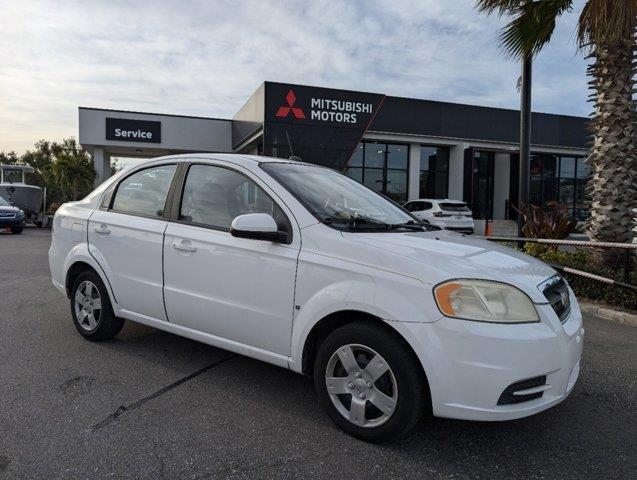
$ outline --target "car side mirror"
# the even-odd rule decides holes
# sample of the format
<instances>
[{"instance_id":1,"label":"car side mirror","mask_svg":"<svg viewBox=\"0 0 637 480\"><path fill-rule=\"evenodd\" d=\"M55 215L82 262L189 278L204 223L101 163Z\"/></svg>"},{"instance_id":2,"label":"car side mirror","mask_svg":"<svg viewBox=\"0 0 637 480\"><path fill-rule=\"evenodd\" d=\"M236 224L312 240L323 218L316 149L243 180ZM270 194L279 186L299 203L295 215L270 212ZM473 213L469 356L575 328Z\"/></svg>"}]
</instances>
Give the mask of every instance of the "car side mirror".
<instances>
[{"instance_id":1,"label":"car side mirror","mask_svg":"<svg viewBox=\"0 0 637 480\"><path fill-rule=\"evenodd\" d=\"M286 242L288 238L288 233L283 231L279 231L276 223L274 219L271 215L262 213L252 213L236 216L232 222L230 230L231 235L235 237L278 242Z\"/></svg>"}]
</instances>

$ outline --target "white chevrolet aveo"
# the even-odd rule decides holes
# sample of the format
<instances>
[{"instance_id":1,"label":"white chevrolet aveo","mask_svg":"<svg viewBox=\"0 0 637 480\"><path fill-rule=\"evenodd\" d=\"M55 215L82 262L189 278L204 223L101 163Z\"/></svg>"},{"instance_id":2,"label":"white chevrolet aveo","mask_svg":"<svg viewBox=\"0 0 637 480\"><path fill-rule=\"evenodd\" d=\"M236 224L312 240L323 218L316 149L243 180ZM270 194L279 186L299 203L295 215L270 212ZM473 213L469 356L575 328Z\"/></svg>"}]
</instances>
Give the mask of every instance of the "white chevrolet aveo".
<instances>
[{"instance_id":1,"label":"white chevrolet aveo","mask_svg":"<svg viewBox=\"0 0 637 480\"><path fill-rule=\"evenodd\" d=\"M580 310L569 286L547 265L512 249L419 223L409 212L338 172L310 164L252 156L213 154L193 154L158 158L119 172L81 201L64 204L56 213L49 257L53 284L70 298L72 318L79 333L91 341L114 338L128 319L313 376L319 402L337 425L351 435L370 441L388 440L411 429L427 409L437 416L473 420L509 420L540 412L566 399L577 380L584 333Z\"/></svg>"}]
</instances>

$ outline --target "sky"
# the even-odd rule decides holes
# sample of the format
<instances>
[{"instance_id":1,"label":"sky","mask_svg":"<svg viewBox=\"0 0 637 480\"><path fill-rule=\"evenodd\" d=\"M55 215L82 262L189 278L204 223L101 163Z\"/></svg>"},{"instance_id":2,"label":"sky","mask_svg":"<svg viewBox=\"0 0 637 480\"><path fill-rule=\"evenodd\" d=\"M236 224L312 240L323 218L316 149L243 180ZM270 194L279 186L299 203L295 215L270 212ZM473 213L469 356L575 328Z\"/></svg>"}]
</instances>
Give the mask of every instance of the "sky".
<instances>
[{"instance_id":1,"label":"sky","mask_svg":"<svg viewBox=\"0 0 637 480\"><path fill-rule=\"evenodd\" d=\"M498 46L498 31L507 20L476 13L473 0L398 0L340 1L334 0L152 1L116 0L64 1L0 0L0 24L3 30L0 45L0 151L24 152L40 139L57 140L78 135L78 106L226 118L231 118L263 80L384 93L391 95L518 109L519 95L515 88L520 71L519 63L506 58ZM587 116L593 107L587 102L586 61L575 45L576 22L585 0L575 0L573 11L559 19L551 43L538 55L533 68L533 110L544 112Z\"/></svg>"}]
</instances>

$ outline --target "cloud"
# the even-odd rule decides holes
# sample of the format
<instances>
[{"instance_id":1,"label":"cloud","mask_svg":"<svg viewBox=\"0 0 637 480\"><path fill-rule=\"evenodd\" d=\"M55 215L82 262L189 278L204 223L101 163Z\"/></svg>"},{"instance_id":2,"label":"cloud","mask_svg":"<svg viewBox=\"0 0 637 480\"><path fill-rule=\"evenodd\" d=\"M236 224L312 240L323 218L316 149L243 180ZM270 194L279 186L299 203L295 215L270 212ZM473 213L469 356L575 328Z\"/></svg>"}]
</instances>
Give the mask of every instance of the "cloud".
<instances>
[{"instance_id":1,"label":"cloud","mask_svg":"<svg viewBox=\"0 0 637 480\"><path fill-rule=\"evenodd\" d=\"M185 1L163 2L99 1L66 1L32 2L0 0L4 40L0 45L0 150L24 150L41 138L55 139L77 135L77 106L86 106L230 118L263 80L289 82L385 93L395 95L512 108L518 108L519 98L515 88L520 66L504 57L497 47L497 32L505 21L476 14L471 0L339 1ZM534 110L575 115L587 115L585 65L582 55L577 55L572 35L583 1L578 0L574 12L560 20L552 43L539 55L534 67Z\"/></svg>"}]
</instances>

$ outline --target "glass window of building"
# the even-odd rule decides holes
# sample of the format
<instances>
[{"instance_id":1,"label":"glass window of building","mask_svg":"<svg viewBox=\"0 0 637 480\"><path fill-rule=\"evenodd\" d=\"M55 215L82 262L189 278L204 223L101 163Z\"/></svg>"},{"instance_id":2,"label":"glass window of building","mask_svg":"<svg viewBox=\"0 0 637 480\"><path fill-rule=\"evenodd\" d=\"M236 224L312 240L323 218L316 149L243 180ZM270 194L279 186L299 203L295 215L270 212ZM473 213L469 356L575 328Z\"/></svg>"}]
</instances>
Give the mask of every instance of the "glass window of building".
<instances>
[{"instance_id":1,"label":"glass window of building","mask_svg":"<svg viewBox=\"0 0 637 480\"><path fill-rule=\"evenodd\" d=\"M529 200L531 204L545 208L549 203L554 201L566 205L571 215L579 220L585 220L588 216L588 211L586 197L586 185L590 174L589 170L582 157L551 155L553 154L533 154L531 158L530 171L530 185Z\"/></svg>"},{"instance_id":2,"label":"glass window of building","mask_svg":"<svg viewBox=\"0 0 637 480\"><path fill-rule=\"evenodd\" d=\"M589 207L586 194L587 185L590 178L590 168L583 158L576 158L575 185L575 217L579 220L584 220L588 218L589 214Z\"/></svg>"},{"instance_id":3,"label":"glass window of building","mask_svg":"<svg viewBox=\"0 0 637 480\"><path fill-rule=\"evenodd\" d=\"M409 146L402 144L391 144L380 142L370 142L366 141L359 144L354 151L347 168L346 173L349 177L363 184L369 188L390 198L399 203L404 203L407 199Z\"/></svg>"},{"instance_id":4,"label":"glass window of building","mask_svg":"<svg viewBox=\"0 0 637 480\"><path fill-rule=\"evenodd\" d=\"M449 151L447 147L436 147L421 145L420 150L420 177L419 198L447 198L448 192Z\"/></svg>"},{"instance_id":5,"label":"glass window of building","mask_svg":"<svg viewBox=\"0 0 637 480\"><path fill-rule=\"evenodd\" d=\"M407 145L397 144L388 144L386 148L387 153L385 187L385 194L392 199L400 203L407 201L408 191L408 153L409 149Z\"/></svg>"}]
</instances>

